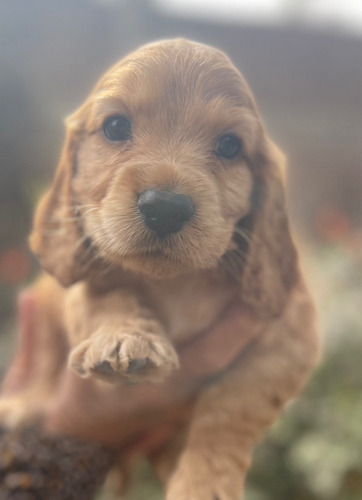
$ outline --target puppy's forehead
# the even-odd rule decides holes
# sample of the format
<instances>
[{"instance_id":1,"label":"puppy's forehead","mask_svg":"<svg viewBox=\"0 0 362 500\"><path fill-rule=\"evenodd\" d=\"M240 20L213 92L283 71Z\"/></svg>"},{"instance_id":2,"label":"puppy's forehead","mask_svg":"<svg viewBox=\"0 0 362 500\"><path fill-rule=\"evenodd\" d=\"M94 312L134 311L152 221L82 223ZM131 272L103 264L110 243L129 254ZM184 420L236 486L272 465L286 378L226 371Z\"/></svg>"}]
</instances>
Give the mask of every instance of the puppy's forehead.
<instances>
[{"instance_id":1,"label":"puppy's forehead","mask_svg":"<svg viewBox=\"0 0 362 500\"><path fill-rule=\"evenodd\" d=\"M129 107L146 108L161 101L168 105L187 105L196 100L207 102L217 99L223 99L231 105L254 110L254 102L250 91L242 76L223 53L210 47L195 43L182 40L175 40L148 45L129 55L109 71L98 84L95 96L95 100L112 99L118 99L124 101Z\"/></svg>"}]
</instances>

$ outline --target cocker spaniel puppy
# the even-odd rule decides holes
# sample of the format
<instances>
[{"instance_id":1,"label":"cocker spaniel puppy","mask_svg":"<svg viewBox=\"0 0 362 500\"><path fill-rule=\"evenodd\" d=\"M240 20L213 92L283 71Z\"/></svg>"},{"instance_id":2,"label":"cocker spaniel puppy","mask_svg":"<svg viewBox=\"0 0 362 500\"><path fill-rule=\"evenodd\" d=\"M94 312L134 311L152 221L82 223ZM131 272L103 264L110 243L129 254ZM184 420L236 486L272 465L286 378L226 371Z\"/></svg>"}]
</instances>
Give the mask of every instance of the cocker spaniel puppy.
<instances>
[{"instance_id":1,"label":"cocker spaniel puppy","mask_svg":"<svg viewBox=\"0 0 362 500\"><path fill-rule=\"evenodd\" d=\"M31 244L44 269L67 289L58 322L65 323L71 346L69 365L82 377L93 377L112 382L162 382L179 367L177 345L210 330L231 303L246 308L263 325L257 337L229 369L200 392L195 401L193 413L188 423L186 439L168 479L166 498L170 500L238 500L242 494L244 479L254 444L274 421L286 403L300 390L317 358L318 345L313 306L299 269L297 253L290 232L285 200L283 158L265 132L253 96L240 73L221 51L201 44L183 40L170 40L144 46L126 57L103 76L85 103L67 121L67 137L54 183L41 202L36 215Z\"/></svg>"}]
</instances>

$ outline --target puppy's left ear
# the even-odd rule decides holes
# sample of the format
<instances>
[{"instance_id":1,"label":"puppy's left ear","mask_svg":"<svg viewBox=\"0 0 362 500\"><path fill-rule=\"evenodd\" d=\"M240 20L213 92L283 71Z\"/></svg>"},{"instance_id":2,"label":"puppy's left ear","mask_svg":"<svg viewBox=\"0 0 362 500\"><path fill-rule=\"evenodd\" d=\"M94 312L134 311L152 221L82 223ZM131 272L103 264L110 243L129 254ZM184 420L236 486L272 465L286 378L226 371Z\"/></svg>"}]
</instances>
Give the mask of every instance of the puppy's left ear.
<instances>
[{"instance_id":1,"label":"puppy's left ear","mask_svg":"<svg viewBox=\"0 0 362 500\"><path fill-rule=\"evenodd\" d=\"M277 316L281 311L288 297L291 290L298 278L298 259L296 249L291 235L285 199L285 163L284 156L272 142L267 139L255 159L254 172L254 182L253 207L250 215L240 221L235 233L243 234L243 230L248 237L248 246L243 249L244 255L240 282L241 288L241 297L244 303L249 305L261 317L270 317Z\"/></svg>"}]
</instances>

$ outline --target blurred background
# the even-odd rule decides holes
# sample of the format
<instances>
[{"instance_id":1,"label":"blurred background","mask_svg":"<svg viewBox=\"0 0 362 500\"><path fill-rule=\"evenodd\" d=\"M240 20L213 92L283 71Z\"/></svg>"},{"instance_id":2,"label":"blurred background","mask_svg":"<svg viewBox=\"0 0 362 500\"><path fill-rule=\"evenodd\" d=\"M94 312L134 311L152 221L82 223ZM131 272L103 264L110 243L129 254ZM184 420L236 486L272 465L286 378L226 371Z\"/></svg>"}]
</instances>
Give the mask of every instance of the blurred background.
<instances>
[{"instance_id":1,"label":"blurred background","mask_svg":"<svg viewBox=\"0 0 362 500\"><path fill-rule=\"evenodd\" d=\"M18 290L31 280L38 268L26 247L35 202L53 174L64 138L63 119L81 104L99 77L111 64L142 43L162 38L182 36L216 46L226 51L242 71L253 90L270 134L289 156L288 196L292 220L302 250L305 269L319 308L324 344L324 360L302 397L292 405L256 452L254 466L249 477L246 500L360 500L362 496L362 313L362 1L356 0L197 0L0 0L0 320L0 367L4 370L13 350L13 339L8 333L13 330L15 297ZM145 466L139 474L145 479L133 493L133 498L160 498L160 490Z\"/></svg>"}]
</instances>

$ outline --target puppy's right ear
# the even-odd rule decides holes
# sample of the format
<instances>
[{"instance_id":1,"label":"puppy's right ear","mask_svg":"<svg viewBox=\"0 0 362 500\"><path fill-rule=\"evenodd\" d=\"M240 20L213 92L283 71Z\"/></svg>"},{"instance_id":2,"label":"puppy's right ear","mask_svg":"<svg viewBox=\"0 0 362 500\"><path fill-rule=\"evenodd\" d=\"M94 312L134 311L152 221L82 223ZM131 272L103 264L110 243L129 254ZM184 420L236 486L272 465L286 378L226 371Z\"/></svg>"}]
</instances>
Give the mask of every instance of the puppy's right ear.
<instances>
[{"instance_id":1,"label":"puppy's right ear","mask_svg":"<svg viewBox=\"0 0 362 500\"><path fill-rule=\"evenodd\" d=\"M85 244L85 240L79 215L77 211L71 185L72 178L75 174L76 164L77 145L79 138L79 129L74 120L69 120L64 148L61 157L53 184L41 200L36 212L30 243L31 248L39 260L43 268L52 275L64 286L69 286L83 278L87 270Z\"/></svg>"}]
</instances>

